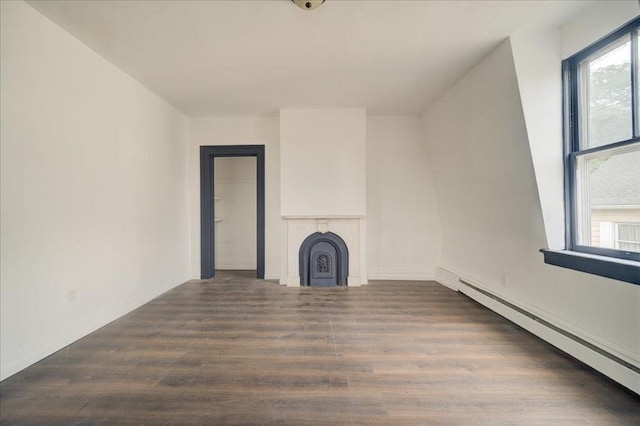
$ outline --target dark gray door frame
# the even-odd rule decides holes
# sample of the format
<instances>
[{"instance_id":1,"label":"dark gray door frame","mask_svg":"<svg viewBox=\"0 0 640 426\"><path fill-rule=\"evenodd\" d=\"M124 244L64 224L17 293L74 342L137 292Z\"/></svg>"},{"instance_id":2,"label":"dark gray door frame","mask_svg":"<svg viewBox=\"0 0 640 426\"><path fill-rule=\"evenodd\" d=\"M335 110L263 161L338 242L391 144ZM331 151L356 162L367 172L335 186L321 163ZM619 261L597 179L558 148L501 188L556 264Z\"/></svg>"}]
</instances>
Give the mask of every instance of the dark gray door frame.
<instances>
[{"instance_id":1,"label":"dark gray door frame","mask_svg":"<svg viewBox=\"0 0 640 426\"><path fill-rule=\"evenodd\" d=\"M264 280L265 253L265 150L263 145L224 145L220 146L200 146L200 177L201 199L201 275L202 279L214 278L215 274L215 231L214 220L215 214L214 191L214 158L219 157L256 157L257 171L257 277Z\"/></svg>"}]
</instances>

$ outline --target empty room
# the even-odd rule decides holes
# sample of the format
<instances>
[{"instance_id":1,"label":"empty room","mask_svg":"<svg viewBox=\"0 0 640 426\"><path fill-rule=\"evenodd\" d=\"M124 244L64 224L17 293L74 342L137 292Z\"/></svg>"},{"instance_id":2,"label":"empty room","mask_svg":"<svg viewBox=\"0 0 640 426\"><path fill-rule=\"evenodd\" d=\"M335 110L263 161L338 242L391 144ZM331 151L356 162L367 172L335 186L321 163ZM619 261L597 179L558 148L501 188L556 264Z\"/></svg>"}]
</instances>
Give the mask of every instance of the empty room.
<instances>
[{"instance_id":1,"label":"empty room","mask_svg":"<svg viewBox=\"0 0 640 426\"><path fill-rule=\"evenodd\" d=\"M81 424L496 425L571 424L640 425L640 4L637 0L555 1L307 0L115 1L0 0L0 424L23 425Z\"/></svg>"}]
</instances>

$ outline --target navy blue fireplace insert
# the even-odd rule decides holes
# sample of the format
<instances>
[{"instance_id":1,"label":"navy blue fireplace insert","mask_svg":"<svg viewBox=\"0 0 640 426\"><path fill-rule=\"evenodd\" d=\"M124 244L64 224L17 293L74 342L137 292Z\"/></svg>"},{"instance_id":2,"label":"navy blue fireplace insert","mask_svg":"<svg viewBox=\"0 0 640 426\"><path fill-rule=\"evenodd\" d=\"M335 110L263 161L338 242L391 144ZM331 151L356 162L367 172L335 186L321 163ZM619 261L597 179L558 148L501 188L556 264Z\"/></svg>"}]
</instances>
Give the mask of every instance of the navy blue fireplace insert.
<instances>
[{"instance_id":1,"label":"navy blue fireplace insert","mask_svg":"<svg viewBox=\"0 0 640 426\"><path fill-rule=\"evenodd\" d=\"M319 287L347 286L348 268L348 249L343 239L335 233L330 232L324 233L317 232L308 236L301 245L299 253L299 266L301 285L306 286Z\"/></svg>"}]
</instances>

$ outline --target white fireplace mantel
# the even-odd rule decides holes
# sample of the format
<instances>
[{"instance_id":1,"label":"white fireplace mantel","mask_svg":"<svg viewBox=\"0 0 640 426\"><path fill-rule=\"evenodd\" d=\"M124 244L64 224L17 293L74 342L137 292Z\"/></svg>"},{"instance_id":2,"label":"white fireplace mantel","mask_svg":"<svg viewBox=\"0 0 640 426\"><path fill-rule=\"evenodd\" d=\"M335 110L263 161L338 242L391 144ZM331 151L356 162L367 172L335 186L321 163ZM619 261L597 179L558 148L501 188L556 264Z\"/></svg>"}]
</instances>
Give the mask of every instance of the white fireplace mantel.
<instances>
[{"instance_id":1,"label":"white fireplace mantel","mask_svg":"<svg viewBox=\"0 0 640 426\"><path fill-rule=\"evenodd\" d=\"M340 236L346 243L349 253L349 267L348 286L355 287L367 284L365 267L366 263L365 242L365 232L366 228L365 217L361 215L287 215L282 217L285 223L284 231L287 233L283 239L283 251L286 255L283 260L280 284L294 287L300 286L299 261L299 252L302 242L310 235L316 232L324 233L332 232Z\"/></svg>"}]
</instances>

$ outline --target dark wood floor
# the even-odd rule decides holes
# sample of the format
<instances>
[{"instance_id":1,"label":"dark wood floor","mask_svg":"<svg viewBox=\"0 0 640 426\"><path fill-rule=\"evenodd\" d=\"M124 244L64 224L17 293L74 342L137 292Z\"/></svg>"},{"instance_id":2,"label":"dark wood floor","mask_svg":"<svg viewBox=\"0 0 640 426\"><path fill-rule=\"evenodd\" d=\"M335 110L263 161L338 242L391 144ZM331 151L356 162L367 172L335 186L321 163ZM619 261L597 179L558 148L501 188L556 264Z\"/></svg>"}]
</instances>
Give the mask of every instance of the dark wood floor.
<instances>
[{"instance_id":1,"label":"dark wood floor","mask_svg":"<svg viewBox=\"0 0 640 426\"><path fill-rule=\"evenodd\" d=\"M640 425L640 398L463 296L434 283L380 281L361 288L335 289L286 288L236 273L220 273L215 280L189 282L8 379L0 383L0 418L2 424L284 424L296 425L385 424L460 424L583 424Z\"/></svg>"}]
</instances>

